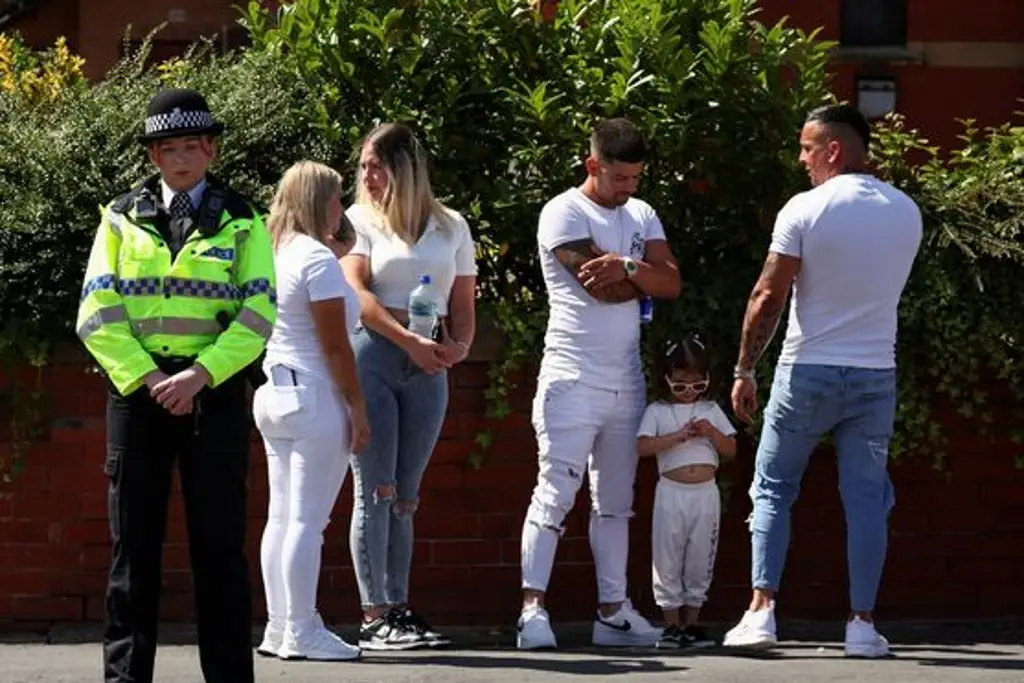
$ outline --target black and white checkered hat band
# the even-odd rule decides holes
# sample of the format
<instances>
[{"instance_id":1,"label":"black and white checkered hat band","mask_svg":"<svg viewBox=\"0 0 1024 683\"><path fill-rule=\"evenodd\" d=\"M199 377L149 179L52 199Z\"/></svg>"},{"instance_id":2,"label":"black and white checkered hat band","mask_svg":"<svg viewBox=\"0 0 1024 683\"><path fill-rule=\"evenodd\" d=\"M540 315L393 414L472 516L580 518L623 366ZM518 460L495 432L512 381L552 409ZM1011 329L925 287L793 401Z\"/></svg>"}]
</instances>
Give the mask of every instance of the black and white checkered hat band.
<instances>
[{"instance_id":1,"label":"black and white checkered hat band","mask_svg":"<svg viewBox=\"0 0 1024 683\"><path fill-rule=\"evenodd\" d=\"M215 124L212 114L207 111L183 111L175 109L171 112L147 117L145 121L145 131L147 135L176 130L192 130L209 128Z\"/></svg>"}]
</instances>

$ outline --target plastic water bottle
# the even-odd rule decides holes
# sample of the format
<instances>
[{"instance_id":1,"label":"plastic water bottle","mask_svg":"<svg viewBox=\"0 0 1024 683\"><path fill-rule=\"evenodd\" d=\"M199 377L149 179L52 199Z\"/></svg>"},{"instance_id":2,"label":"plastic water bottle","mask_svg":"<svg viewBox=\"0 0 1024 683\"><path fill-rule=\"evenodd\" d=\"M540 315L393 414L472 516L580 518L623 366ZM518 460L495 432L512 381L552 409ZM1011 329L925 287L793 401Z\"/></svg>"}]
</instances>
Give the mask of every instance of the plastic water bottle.
<instances>
[{"instance_id":1,"label":"plastic water bottle","mask_svg":"<svg viewBox=\"0 0 1024 683\"><path fill-rule=\"evenodd\" d=\"M639 300L640 318L642 324L650 324L653 320L653 299L649 296L644 296Z\"/></svg>"},{"instance_id":2,"label":"plastic water bottle","mask_svg":"<svg viewBox=\"0 0 1024 683\"><path fill-rule=\"evenodd\" d=\"M420 276L418 285L410 294L408 308L409 330L416 334L420 335L429 339L433 338L434 330L438 320L437 309L437 298L431 283L430 275L425 274Z\"/></svg>"}]
</instances>

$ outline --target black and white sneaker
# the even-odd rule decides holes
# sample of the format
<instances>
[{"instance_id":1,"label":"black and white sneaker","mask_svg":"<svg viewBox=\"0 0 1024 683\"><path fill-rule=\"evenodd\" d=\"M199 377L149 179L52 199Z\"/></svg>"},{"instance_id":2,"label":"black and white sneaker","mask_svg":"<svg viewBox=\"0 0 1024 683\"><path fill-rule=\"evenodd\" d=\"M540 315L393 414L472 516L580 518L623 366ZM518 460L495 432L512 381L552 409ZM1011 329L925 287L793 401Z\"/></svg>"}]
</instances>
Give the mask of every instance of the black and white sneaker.
<instances>
[{"instance_id":1,"label":"black and white sneaker","mask_svg":"<svg viewBox=\"0 0 1024 683\"><path fill-rule=\"evenodd\" d=\"M717 645L717 641L709 636L701 627L694 625L684 627L680 632L685 643L684 647L699 649L715 647Z\"/></svg>"},{"instance_id":2,"label":"black and white sneaker","mask_svg":"<svg viewBox=\"0 0 1024 683\"><path fill-rule=\"evenodd\" d=\"M399 622L396 611L392 610L382 617L369 622L363 621L360 628L359 647L364 650L373 651L397 651L428 647L429 643L425 636Z\"/></svg>"},{"instance_id":3,"label":"black and white sneaker","mask_svg":"<svg viewBox=\"0 0 1024 683\"><path fill-rule=\"evenodd\" d=\"M429 647L443 647L451 644L451 639L430 627L426 621L410 607L396 608L392 611L391 619L405 629L421 636L426 642Z\"/></svg>"},{"instance_id":4,"label":"black and white sneaker","mask_svg":"<svg viewBox=\"0 0 1024 683\"><path fill-rule=\"evenodd\" d=\"M679 649L686 646L682 629L677 625L672 624L666 627L655 646L660 649Z\"/></svg>"},{"instance_id":5,"label":"black and white sneaker","mask_svg":"<svg viewBox=\"0 0 1024 683\"><path fill-rule=\"evenodd\" d=\"M662 636L662 629L655 627L635 610L628 598L620 607L616 614L606 618L599 613L593 624L592 635L593 645L619 647L654 647Z\"/></svg>"}]
</instances>

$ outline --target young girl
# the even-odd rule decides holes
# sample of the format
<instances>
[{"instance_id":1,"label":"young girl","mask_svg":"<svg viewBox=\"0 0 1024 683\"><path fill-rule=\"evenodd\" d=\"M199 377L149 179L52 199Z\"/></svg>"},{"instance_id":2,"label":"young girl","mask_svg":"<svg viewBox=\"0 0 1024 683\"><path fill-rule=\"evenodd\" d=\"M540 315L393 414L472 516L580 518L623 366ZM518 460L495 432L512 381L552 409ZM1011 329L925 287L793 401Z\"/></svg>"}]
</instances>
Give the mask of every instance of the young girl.
<instances>
[{"instance_id":1,"label":"young girl","mask_svg":"<svg viewBox=\"0 0 1024 683\"><path fill-rule=\"evenodd\" d=\"M716 644L697 625L700 608L704 604L711 581L717 548L720 512L720 500L715 478L719 454L731 458L736 452L735 431L719 405L704 398L709 386L709 359L704 343L695 334L666 346L663 361L666 400L653 402L646 410L638 432L637 446L639 457L657 455L660 477L656 489L652 527L653 591L657 604L663 609L666 628L657 646L662 648L707 647Z\"/></svg>"}]
</instances>

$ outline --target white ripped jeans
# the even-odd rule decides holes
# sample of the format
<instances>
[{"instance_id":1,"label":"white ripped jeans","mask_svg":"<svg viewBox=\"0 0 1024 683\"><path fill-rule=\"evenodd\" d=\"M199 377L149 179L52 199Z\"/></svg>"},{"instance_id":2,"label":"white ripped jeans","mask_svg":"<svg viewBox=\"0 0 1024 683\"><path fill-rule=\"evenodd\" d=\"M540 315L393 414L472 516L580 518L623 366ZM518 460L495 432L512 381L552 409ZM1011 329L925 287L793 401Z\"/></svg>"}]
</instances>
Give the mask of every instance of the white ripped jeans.
<instances>
[{"instance_id":1,"label":"white ripped jeans","mask_svg":"<svg viewBox=\"0 0 1024 683\"><path fill-rule=\"evenodd\" d=\"M718 544L720 517L720 494L715 480L694 484L680 483L661 476L656 487L652 524L653 593L656 602L662 610L674 610L683 606L700 608L705 603L712 579Z\"/></svg>"},{"instance_id":2,"label":"white ripped jeans","mask_svg":"<svg viewBox=\"0 0 1024 683\"><path fill-rule=\"evenodd\" d=\"M588 475L591 499L590 542L596 569L599 603L624 602L627 593L628 525L633 513L633 494L637 462L636 437L646 398L642 378L638 376L629 390L610 390L589 386L577 380L549 379L541 376L533 403L532 420L539 448L539 473L522 532L521 555L523 588L546 591L565 517L573 505L585 471Z\"/></svg>"},{"instance_id":3,"label":"white ripped jeans","mask_svg":"<svg viewBox=\"0 0 1024 683\"><path fill-rule=\"evenodd\" d=\"M350 458L347 407L331 383L315 377L296 375L297 386L275 385L273 377L255 392L253 409L256 424L264 439L269 483L269 502L268 517L261 544L262 571L268 615L271 622L301 629L314 616L324 531L345 477Z\"/></svg>"}]
</instances>

